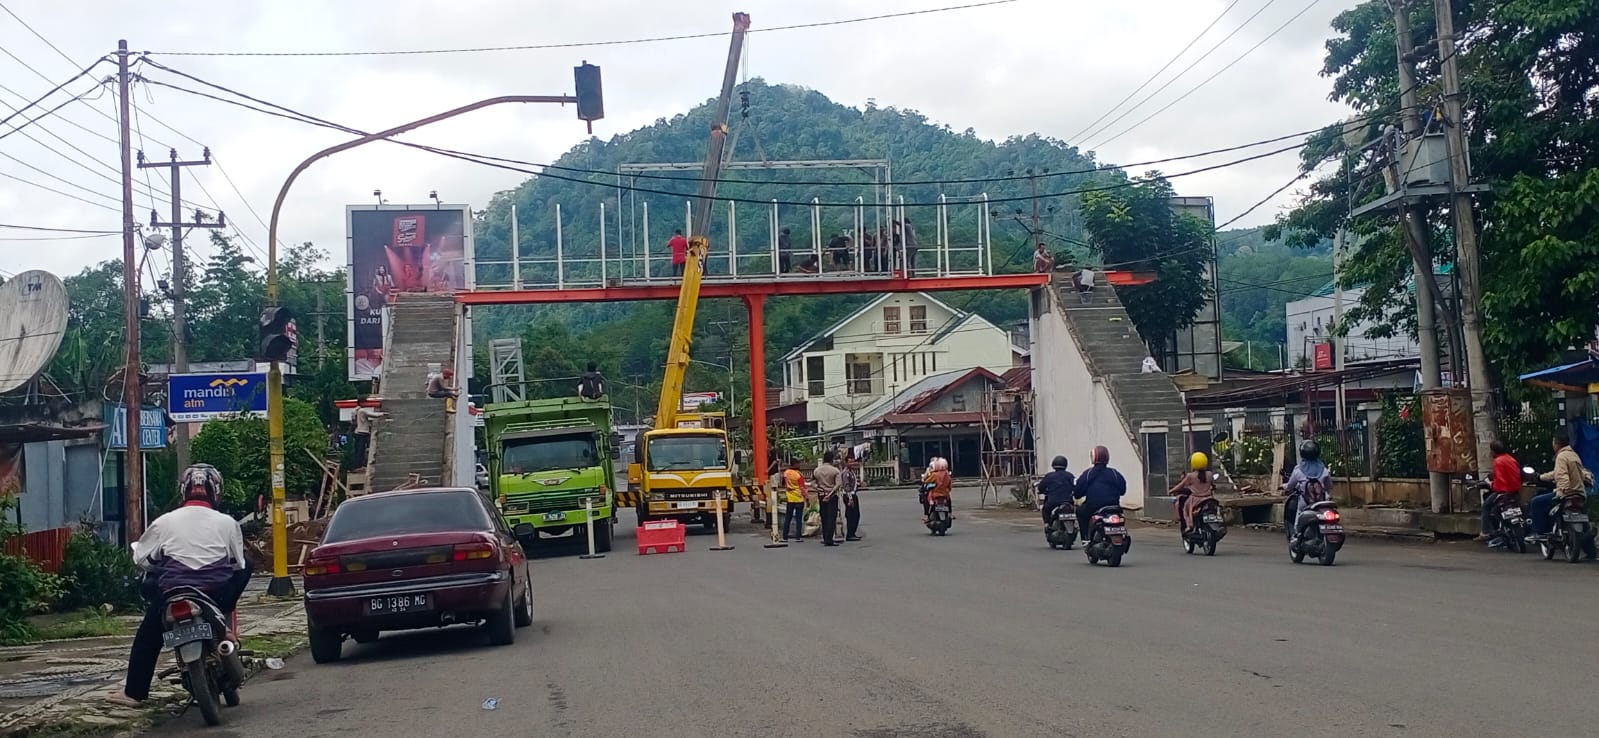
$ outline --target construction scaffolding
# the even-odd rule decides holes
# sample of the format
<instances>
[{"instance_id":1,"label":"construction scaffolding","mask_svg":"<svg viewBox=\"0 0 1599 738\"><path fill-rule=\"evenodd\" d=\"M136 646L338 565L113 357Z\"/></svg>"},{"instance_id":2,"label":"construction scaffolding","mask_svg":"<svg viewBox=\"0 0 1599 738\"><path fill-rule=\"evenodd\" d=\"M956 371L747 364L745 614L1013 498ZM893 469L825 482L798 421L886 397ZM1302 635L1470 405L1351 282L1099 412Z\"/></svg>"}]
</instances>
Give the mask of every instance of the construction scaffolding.
<instances>
[{"instance_id":1,"label":"construction scaffolding","mask_svg":"<svg viewBox=\"0 0 1599 738\"><path fill-rule=\"evenodd\" d=\"M984 391L979 419L982 431L982 488L980 504L986 505L991 495L997 504L1003 501L1004 493L1001 488L1031 482L1035 475L1035 451L1032 445L1034 422L1034 395L1029 382L1007 383Z\"/></svg>"}]
</instances>

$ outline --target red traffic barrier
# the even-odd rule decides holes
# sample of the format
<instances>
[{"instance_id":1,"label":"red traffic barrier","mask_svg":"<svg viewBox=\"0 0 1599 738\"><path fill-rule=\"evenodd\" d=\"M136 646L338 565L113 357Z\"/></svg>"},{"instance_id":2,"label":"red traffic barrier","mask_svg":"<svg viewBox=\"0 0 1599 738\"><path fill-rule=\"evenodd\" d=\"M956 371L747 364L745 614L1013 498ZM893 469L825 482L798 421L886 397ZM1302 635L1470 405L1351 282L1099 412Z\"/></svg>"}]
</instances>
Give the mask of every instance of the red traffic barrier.
<instances>
[{"instance_id":1,"label":"red traffic barrier","mask_svg":"<svg viewBox=\"0 0 1599 738\"><path fill-rule=\"evenodd\" d=\"M685 548L686 528L681 522L675 520L647 521L637 529L638 553L641 554L683 552Z\"/></svg>"}]
</instances>

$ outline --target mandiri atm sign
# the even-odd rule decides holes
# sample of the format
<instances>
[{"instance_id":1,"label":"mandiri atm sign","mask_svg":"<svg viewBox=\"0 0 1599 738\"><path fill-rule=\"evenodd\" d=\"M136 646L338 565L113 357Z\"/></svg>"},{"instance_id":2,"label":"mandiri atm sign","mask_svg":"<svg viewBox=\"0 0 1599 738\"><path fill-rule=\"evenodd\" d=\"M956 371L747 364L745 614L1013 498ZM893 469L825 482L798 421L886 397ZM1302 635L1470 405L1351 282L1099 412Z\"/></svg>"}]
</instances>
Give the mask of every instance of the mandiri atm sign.
<instances>
[{"instance_id":1,"label":"mandiri atm sign","mask_svg":"<svg viewBox=\"0 0 1599 738\"><path fill-rule=\"evenodd\" d=\"M169 415L176 422L201 422L246 414L264 414L268 411L266 373L223 373L219 374L183 374L170 376L168 388Z\"/></svg>"}]
</instances>

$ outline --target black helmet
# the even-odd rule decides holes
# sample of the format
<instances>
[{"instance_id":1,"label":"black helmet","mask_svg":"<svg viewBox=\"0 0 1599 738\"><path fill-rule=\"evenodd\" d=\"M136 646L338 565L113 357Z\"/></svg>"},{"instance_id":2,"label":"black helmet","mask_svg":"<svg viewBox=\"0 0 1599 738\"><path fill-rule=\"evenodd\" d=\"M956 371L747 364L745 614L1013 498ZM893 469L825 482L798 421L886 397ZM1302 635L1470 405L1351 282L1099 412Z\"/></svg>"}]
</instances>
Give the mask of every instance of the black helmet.
<instances>
[{"instance_id":1,"label":"black helmet","mask_svg":"<svg viewBox=\"0 0 1599 738\"><path fill-rule=\"evenodd\" d=\"M208 464L196 464L186 468L180 478L179 483L181 496L184 502L203 501L213 508L217 508L222 486L222 476L216 468Z\"/></svg>"},{"instance_id":2,"label":"black helmet","mask_svg":"<svg viewBox=\"0 0 1599 738\"><path fill-rule=\"evenodd\" d=\"M1101 446L1095 446L1092 452L1092 463L1095 465L1105 465L1109 463L1110 459L1110 453L1107 447Z\"/></svg>"},{"instance_id":3,"label":"black helmet","mask_svg":"<svg viewBox=\"0 0 1599 738\"><path fill-rule=\"evenodd\" d=\"M1298 448L1298 452L1301 459L1307 461L1314 461L1319 459L1319 448L1315 441L1307 439L1301 442Z\"/></svg>"},{"instance_id":4,"label":"black helmet","mask_svg":"<svg viewBox=\"0 0 1599 738\"><path fill-rule=\"evenodd\" d=\"M1068 461L1066 457L1057 455L1052 461L1051 466L1055 469L1065 469L1068 465Z\"/></svg>"}]
</instances>

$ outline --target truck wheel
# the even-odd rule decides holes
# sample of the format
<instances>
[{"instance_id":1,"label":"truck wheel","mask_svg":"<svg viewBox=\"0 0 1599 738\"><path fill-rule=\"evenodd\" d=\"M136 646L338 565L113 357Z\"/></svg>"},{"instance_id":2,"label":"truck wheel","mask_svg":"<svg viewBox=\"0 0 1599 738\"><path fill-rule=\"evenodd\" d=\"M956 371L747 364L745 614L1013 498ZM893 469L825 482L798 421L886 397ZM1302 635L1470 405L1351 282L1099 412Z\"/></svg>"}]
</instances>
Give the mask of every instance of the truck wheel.
<instances>
[{"instance_id":1,"label":"truck wheel","mask_svg":"<svg viewBox=\"0 0 1599 738\"><path fill-rule=\"evenodd\" d=\"M636 512L637 524L641 526L644 523L650 520L647 503L641 502L635 508Z\"/></svg>"},{"instance_id":2,"label":"truck wheel","mask_svg":"<svg viewBox=\"0 0 1599 738\"><path fill-rule=\"evenodd\" d=\"M594 528L594 533L595 549L597 553L603 553L611 551L612 545L613 527L612 520L608 519L603 521L596 521Z\"/></svg>"}]
</instances>

